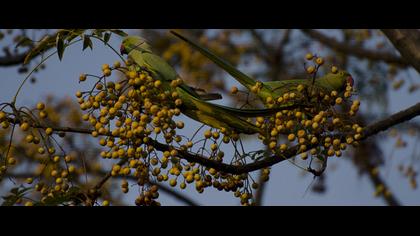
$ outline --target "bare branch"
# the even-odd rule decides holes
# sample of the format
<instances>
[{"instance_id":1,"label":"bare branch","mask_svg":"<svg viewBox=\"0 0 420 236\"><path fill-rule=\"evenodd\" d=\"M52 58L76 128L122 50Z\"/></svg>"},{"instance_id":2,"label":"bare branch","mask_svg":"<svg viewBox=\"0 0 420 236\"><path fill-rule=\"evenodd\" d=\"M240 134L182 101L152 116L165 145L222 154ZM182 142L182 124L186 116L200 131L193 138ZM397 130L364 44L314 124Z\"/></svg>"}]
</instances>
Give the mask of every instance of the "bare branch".
<instances>
[{"instance_id":1,"label":"bare branch","mask_svg":"<svg viewBox=\"0 0 420 236\"><path fill-rule=\"evenodd\" d=\"M356 46L349 45L342 43L335 39L327 36L315 30L309 29L302 29L301 31L310 37L335 50L339 52L347 54L352 55L359 58L365 58L371 60L383 61L387 63L391 63L396 64L400 66L405 67L410 65L405 59L394 55L394 54L383 52L378 52L366 49Z\"/></svg>"},{"instance_id":2,"label":"bare branch","mask_svg":"<svg viewBox=\"0 0 420 236\"><path fill-rule=\"evenodd\" d=\"M420 73L420 31L416 29L380 29L384 33L394 46L400 53L403 58L407 61Z\"/></svg>"}]
</instances>

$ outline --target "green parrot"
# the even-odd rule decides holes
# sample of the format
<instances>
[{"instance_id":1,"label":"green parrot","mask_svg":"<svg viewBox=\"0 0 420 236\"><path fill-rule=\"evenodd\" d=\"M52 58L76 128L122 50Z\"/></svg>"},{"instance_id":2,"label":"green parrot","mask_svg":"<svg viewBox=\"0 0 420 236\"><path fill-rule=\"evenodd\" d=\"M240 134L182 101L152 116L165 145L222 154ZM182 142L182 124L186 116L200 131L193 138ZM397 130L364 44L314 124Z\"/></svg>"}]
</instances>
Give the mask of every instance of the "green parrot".
<instances>
[{"instance_id":1,"label":"green parrot","mask_svg":"<svg viewBox=\"0 0 420 236\"><path fill-rule=\"evenodd\" d=\"M202 95L198 94L194 89L184 84L174 88L170 86L171 81L180 78L173 67L160 57L153 53L151 46L142 38L137 36L129 36L123 39L120 49L121 54L128 54L128 57L140 68L145 69L153 74L154 78L161 80L163 88L172 91L176 90L182 101L181 112L191 118L216 128L222 128L231 129L238 133L253 134L263 132L257 127L242 117L248 117L269 116L279 111L279 109L238 109L206 102ZM290 106L289 110L295 106Z\"/></svg>"},{"instance_id":2,"label":"green parrot","mask_svg":"<svg viewBox=\"0 0 420 236\"><path fill-rule=\"evenodd\" d=\"M260 88L257 92L257 95L266 106L267 104L267 98L271 97L274 100L281 96L287 92L297 91L297 85L302 84L305 86L313 86L317 89L327 93L328 94L334 90L339 93L344 91L347 83L353 85L354 81L351 75L345 71L339 71L336 73L329 73L321 77L314 80L308 79L295 79L279 81L259 82L243 73L230 64L207 49L202 47L181 35L171 30L171 33L186 42L223 69L249 90L250 90L259 83Z\"/></svg>"}]
</instances>

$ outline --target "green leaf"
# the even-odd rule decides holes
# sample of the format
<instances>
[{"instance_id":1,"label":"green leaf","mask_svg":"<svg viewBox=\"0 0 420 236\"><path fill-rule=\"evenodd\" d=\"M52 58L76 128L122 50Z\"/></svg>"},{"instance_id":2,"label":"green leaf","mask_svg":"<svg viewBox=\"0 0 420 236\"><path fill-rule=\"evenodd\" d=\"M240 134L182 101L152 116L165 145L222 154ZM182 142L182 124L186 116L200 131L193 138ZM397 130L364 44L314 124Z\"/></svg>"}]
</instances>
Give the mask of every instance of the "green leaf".
<instances>
[{"instance_id":1,"label":"green leaf","mask_svg":"<svg viewBox=\"0 0 420 236\"><path fill-rule=\"evenodd\" d=\"M56 41L56 45L58 56L61 62L63 55L65 49L63 36L62 38L61 34L57 34Z\"/></svg>"},{"instance_id":2,"label":"green leaf","mask_svg":"<svg viewBox=\"0 0 420 236\"><path fill-rule=\"evenodd\" d=\"M102 35L104 30L100 29L97 29L93 31L93 33L94 35L100 37L98 38L102 38Z\"/></svg>"},{"instance_id":3,"label":"green leaf","mask_svg":"<svg viewBox=\"0 0 420 236\"><path fill-rule=\"evenodd\" d=\"M66 38L68 43L69 43L74 39L79 36L82 36L85 31L85 29L76 29L70 32L72 33L67 37Z\"/></svg>"},{"instance_id":4,"label":"green leaf","mask_svg":"<svg viewBox=\"0 0 420 236\"><path fill-rule=\"evenodd\" d=\"M10 192L11 194L6 196L2 196L2 197L5 201L2 204L2 206L13 206L26 192L32 188L29 187L24 188L26 187L19 186L21 187L16 187L11 189Z\"/></svg>"},{"instance_id":5,"label":"green leaf","mask_svg":"<svg viewBox=\"0 0 420 236\"><path fill-rule=\"evenodd\" d=\"M20 47L21 46L28 46L32 44L33 42L32 40L27 37L23 37L23 38L19 40L15 47L16 48Z\"/></svg>"},{"instance_id":6,"label":"green leaf","mask_svg":"<svg viewBox=\"0 0 420 236\"><path fill-rule=\"evenodd\" d=\"M128 36L128 34L121 30L117 30L113 29L115 30L109 30L109 31L122 37L124 37Z\"/></svg>"},{"instance_id":7,"label":"green leaf","mask_svg":"<svg viewBox=\"0 0 420 236\"><path fill-rule=\"evenodd\" d=\"M90 47L91 51L92 49L92 42L89 36L85 35L83 41L83 49L81 50L84 50L88 47Z\"/></svg>"},{"instance_id":8,"label":"green leaf","mask_svg":"<svg viewBox=\"0 0 420 236\"><path fill-rule=\"evenodd\" d=\"M50 36L51 35L46 35L26 56L23 64L25 65L26 64L33 58L38 55L42 52L52 47L55 43L56 39Z\"/></svg>"},{"instance_id":9,"label":"green leaf","mask_svg":"<svg viewBox=\"0 0 420 236\"><path fill-rule=\"evenodd\" d=\"M111 35L111 33L105 33L104 38L104 44L106 45L110 39Z\"/></svg>"}]
</instances>

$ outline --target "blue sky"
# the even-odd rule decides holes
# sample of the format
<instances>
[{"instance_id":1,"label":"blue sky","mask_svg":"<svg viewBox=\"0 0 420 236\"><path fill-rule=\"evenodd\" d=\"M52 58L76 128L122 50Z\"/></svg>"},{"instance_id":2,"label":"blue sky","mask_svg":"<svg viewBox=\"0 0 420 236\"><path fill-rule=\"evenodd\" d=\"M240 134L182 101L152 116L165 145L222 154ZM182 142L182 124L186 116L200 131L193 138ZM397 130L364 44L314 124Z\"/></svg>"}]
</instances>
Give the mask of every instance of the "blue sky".
<instances>
[{"instance_id":1,"label":"blue sky","mask_svg":"<svg viewBox=\"0 0 420 236\"><path fill-rule=\"evenodd\" d=\"M264 205L384 205L383 199L373 197L374 189L372 184L367 177L359 177L357 171L349 160L344 157L330 159L328 168L326 172L327 178L327 192L323 194L317 194L309 191L303 196L313 177L308 174L303 174L301 170L286 162L273 166L264 199ZM33 84L29 83L25 84L17 101L18 105L33 105L37 102L45 100L47 95L52 94L58 97L73 97L77 90L86 90L91 87L89 83L78 84L78 78L81 73L101 74L101 65L106 63L111 64L119 58L115 53L96 40L93 52L89 49L82 52L80 44L67 49L61 63L55 55L47 63L47 68L36 75L37 83ZM420 205L420 190L411 190L407 179L402 177L395 166L399 163L408 163L408 157L416 144L414 139L406 138L409 148L395 151L393 157L392 166L387 166L381 169L391 168L387 176L381 170L391 189L402 203L406 205ZM221 192L207 188L203 194L197 194L193 186L182 192L203 205L239 205L239 201L231 193ZM2 83L0 87L0 102L10 101L25 75L16 73L16 68L0 68ZM418 102L420 97L419 92L410 94L405 92L404 87L398 91L389 93L390 101L389 112L396 112ZM382 141L385 158L389 160L394 141ZM164 205L179 205L180 203L171 197L161 193L160 201ZM115 48L119 48L120 38L113 36L110 42ZM258 142L247 140L245 146L256 149ZM186 128L198 127L198 123L187 119ZM136 191L130 191L128 201L133 204ZM366 106L362 99L361 109L373 109ZM415 80L419 77L416 72L410 71ZM248 71L244 67L244 72ZM418 117L415 121L420 121ZM322 51L318 52L322 55Z\"/></svg>"}]
</instances>

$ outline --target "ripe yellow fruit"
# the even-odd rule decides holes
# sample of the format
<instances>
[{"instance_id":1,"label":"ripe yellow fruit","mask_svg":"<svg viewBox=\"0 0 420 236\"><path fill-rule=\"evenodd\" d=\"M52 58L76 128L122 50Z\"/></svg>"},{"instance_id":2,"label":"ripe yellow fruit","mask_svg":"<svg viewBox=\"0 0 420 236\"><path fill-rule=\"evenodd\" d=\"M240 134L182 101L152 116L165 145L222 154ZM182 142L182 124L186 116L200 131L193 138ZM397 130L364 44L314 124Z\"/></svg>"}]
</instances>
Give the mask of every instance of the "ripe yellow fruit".
<instances>
[{"instance_id":1,"label":"ripe yellow fruit","mask_svg":"<svg viewBox=\"0 0 420 236\"><path fill-rule=\"evenodd\" d=\"M301 138L304 137L306 133L305 130L298 130L297 135L300 139Z\"/></svg>"},{"instance_id":2,"label":"ripe yellow fruit","mask_svg":"<svg viewBox=\"0 0 420 236\"><path fill-rule=\"evenodd\" d=\"M269 143L269 148L271 149L275 149L275 148L277 144L275 141L273 141Z\"/></svg>"},{"instance_id":3,"label":"ripe yellow fruit","mask_svg":"<svg viewBox=\"0 0 420 236\"><path fill-rule=\"evenodd\" d=\"M2 111L0 111L0 121L3 121L6 117L6 113Z\"/></svg>"},{"instance_id":4,"label":"ripe yellow fruit","mask_svg":"<svg viewBox=\"0 0 420 236\"><path fill-rule=\"evenodd\" d=\"M175 149L174 149L170 151L170 155L173 157L176 157L178 155L178 151Z\"/></svg>"},{"instance_id":5,"label":"ripe yellow fruit","mask_svg":"<svg viewBox=\"0 0 420 236\"><path fill-rule=\"evenodd\" d=\"M294 121L290 120L286 123L286 128L290 129L294 127L295 125Z\"/></svg>"},{"instance_id":6,"label":"ripe yellow fruit","mask_svg":"<svg viewBox=\"0 0 420 236\"><path fill-rule=\"evenodd\" d=\"M184 122L180 121L179 120L176 124L177 128L180 129L184 128Z\"/></svg>"},{"instance_id":7,"label":"ripe yellow fruit","mask_svg":"<svg viewBox=\"0 0 420 236\"><path fill-rule=\"evenodd\" d=\"M38 110L42 111L43 110L45 109L45 104L41 102L37 103L37 106L36 106Z\"/></svg>"},{"instance_id":8,"label":"ripe yellow fruit","mask_svg":"<svg viewBox=\"0 0 420 236\"><path fill-rule=\"evenodd\" d=\"M320 65L324 64L324 59L321 57L319 57L315 60L316 64Z\"/></svg>"},{"instance_id":9,"label":"ripe yellow fruit","mask_svg":"<svg viewBox=\"0 0 420 236\"><path fill-rule=\"evenodd\" d=\"M16 163L17 162L15 158L11 157L9 157L7 161L8 164L11 165L15 165Z\"/></svg>"},{"instance_id":10,"label":"ripe yellow fruit","mask_svg":"<svg viewBox=\"0 0 420 236\"><path fill-rule=\"evenodd\" d=\"M29 128L30 127L28 123L26 122L22 122L24 123L21 123L20 127L22 130L23 131L27 131Z\"/></svg>"},{"instance_id":11,"label":"ripe yellow fruit","mask_svg":"<svg viewBox=\"0 0 420 236\"><path fill-rule=\"evenodd\" d=\"M341 97L337 97L339 98L336 98L335 103L338 104L342 104L343 100Z\"/></svg>"},{"instance_id":12,"label":"ripe yellow fruit","mask_svg":"<svg viewBox=\"0 0 420 236\"><path fill-rule=\"evenodd\" d=\"M53 129L51 128L47 128L45 131L45 132L47 135L51 135L53 133Z\"/></svg>"},{"instance_id":13,"label":"ripe yellow fruit","mask_svg":"<svg viewBox=\"0 0 420 236\"><path fill-rule=\"evenodd\" d=\"M111 75L111 70L110 69L107 69L103 70L104 77L105 75L107 77Z\"/></svg>"},{"instance_id":14,"label":"ripe yellow fruit","mask_svg":"<svg viewBox=\"0 0 420 236\"><path fill-rule=\"evenodd\" d=\"M300 83L297 87L297 91L300 92L304 89L304 86L301 84Z\"/></svg>"},{"instance_id":15,"label":"ripe yellow fruit","mask_svg":"<svg viewBox=\"0 0 420 236\"><path fill-rule=\"evenodd\" d=\"M316 70L314 66L309 66L306 70L308 74L313 74L315 71Z\"/></svg>"},{"instance_id":16,"label":"ripe yellow fruit","mask_svg":"<svg viewBox=\"0 0 420 236\"><path fill-rule=\"evenodd\" d=\"M44 111L40 111L39 116L40 114L40 118L45 118L49 115L48 114L47 112L43 110Z\"/></svg>"},{"instance_id":17,"label":"ripe yellow fruit","mask_svg":"<svg viewBox=\"0 0 420 236\"><path fill-rule=\"evenodd\" d=\"M84 81L85 81L87 77L86 74L81 74L79 77L79 81L83 82Z\"/></svg>"},{"instance_id":18,"label":"ripe yellow fruit","mask_svg":"<svg viewBox=\"0 0 420 236\"><path fill-rule=\"evenodd\" d=\"M154 87L159 88L162 84L163 83L159 80L156 80L154 83Z\"/></svg>"},{"instance_id":19,"label":"ripe yellow fruit","mask_svg":"<svg viewBox=\"0 0 420 236\"><path fill-rule=\"evenodd\" d=\"M32 134L28 134L25 138L26 142L30 143L34 140L34 136Z\"/></svg>"},{"instance_id":20,"label":"ripe yellow fruit","mask_svg":"<svg viewBox=\"0 0 420 236\"><path fill-rule=\"evenodd\" d=\"M33 182L33 178L28 178L24 181L28 184L32 184Z\"/></svg>"},{"instance_id":21,"label":"ripe yellow fruit","mask_svg":"<svg viewBox=\"0 0 420 236\"><path fill-rule=\"evenodd\" d=\"M295 136L296 138L295 134L292 133L288 135L288 140L291 141L295 140Z\"/></svg>"},{"instance_id":22,"label":"ripe yellow fruit","mask_svg":"<svg viewBox=\"0 0 420 236\"><path fill-rule=\"evenodd\" d=\"M9 122L5 121L4 120L1 124L3 129L7 129L9 126L10 125Z\"/></svg>"},{"instance_id":23,"label":"ripe yellow fruit","mask_svg":"<svg viewBox=\"0 0 420 236\"><path fill-rule=\"evenodd\" d=\"M305 55L305 59L308 60L312 60L314 56L313 55L312 53L308 53Z\"/></svg>"},{"instance_id":24,"label":"ripe yellow fruit","mask_svg":"<svg viewBox=\"0 0 420 236\"><path fill-rule=\"evenodd\" d=\"M60 159L60 157L58 156L54 156L53 158L53 162L58 162Z\"/></svg>"},{"instance_id":25,"label":"ripe yellow fruit","mask_svg":"<svg viewBox=\"0 0 420 236\"><path fill-rule=\"evenodd\" d=\"M177 183L177 180L175 179L170 179L169 184L171 185L169 186L175 187Z\"/></svg>"},{"instance_id":26,"label":"ripe yellow fruit","mask_svg":"<svg viewBox=\"0 0 420 236\"><path fill-rule=\"evenodd\" d=\"M178 106L182 105L182 100L178 98L178 99L175 100L175 105Z\"/></svg>"},{"instance_id":27,"label":"ripe yellow fruit","mask_svg":"<svg viewBox=\"0 0 420 236\"><path fill-rule=\"evenodd\" d=\"M207 140L208 139L212 136L211 130L207 130L204 132L204 136Z\"/></svg>"},{"instance_id":28,"label":"ripe yellow fruit","mask_svg":"<svg viewBox=\"0 0 420 236\"><path fill-rule=\"evenodd\" d=\"M235 86L233 86L230 91L232 95L233 94L237 94L238 92L238 88Z\"/></svg>"}]
</instances>

